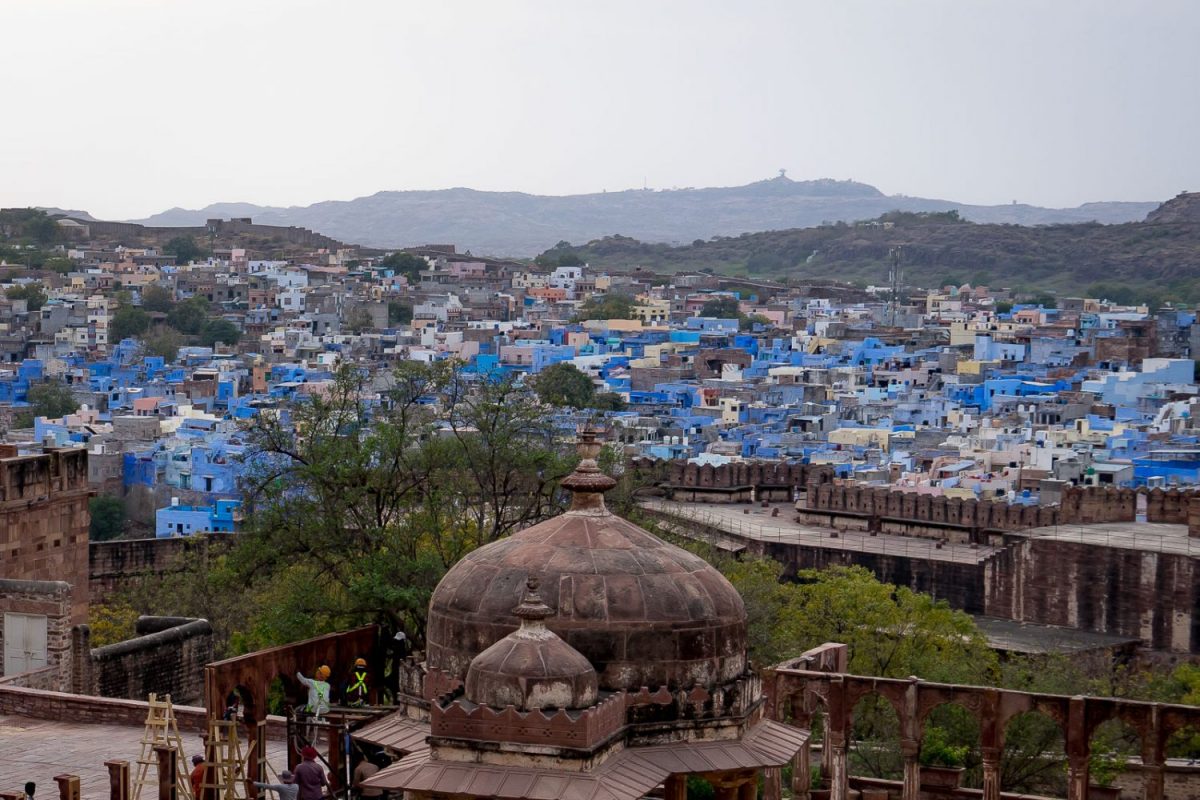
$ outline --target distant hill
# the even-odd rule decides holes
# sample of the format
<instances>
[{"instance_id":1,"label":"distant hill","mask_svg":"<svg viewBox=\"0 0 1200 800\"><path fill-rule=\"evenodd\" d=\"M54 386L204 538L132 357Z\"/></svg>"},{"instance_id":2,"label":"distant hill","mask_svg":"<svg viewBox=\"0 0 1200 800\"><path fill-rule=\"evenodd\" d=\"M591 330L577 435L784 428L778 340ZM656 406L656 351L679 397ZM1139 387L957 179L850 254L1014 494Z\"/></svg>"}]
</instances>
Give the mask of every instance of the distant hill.
<instances>
[{"instance_id":1,"label":"distant hill","mask_svg":"<svg viewBox=\"0 0 1200 800\"><path fill-rule=\"evenodd\" d=\"M543 196L512 192L485 192L462 188L432 191L387 191L349 201L326 201L303 207L267 207L244 203L220 203L196 210L174 208L136 222L158 226L200 225L208 218L252 217L256 223L306 227L347 242L379 247L413 246L433 242L453 243L472 252L506 256L532 256L561 240L586 241L618 233L648 242L679 243L749 232L809 227L828 222L872 219L890 211L959 211L964 218L977 222L1028 225L1082 222L1119 223L1142 219L1157 203L1117 202L1090 203L1072 209L1051 209L1025 205L975 206L943 200L886 195L866 183L829 180L793 181L783 176L742 186L661 191L638 190L567 196Z\"/></svg>"},{"instance_id":2,"label":"distant hill","mask_svg":"<svg viewBox=\"0 0 1200 800\"><path fill-rule=\"evenodd\" d=\"M889 250L899 246L907 284L928 287L950 283L1050 289L1073 293L1090 290L1155 302L1170 299L1200 303L1200 194L1183 194L1152 210L1147 221L1110 225L1083 223L1032 227L971 223L951 213L891 212L872 222L772 231L703 241L677 247L620 236L607 237L584 244L550 249L541 260L551 262L569 251L597 268L622 269L638 266L665 272L702 269L776 279L836 278L882 284L886 279Z\"/></svg>"}]
</instances>

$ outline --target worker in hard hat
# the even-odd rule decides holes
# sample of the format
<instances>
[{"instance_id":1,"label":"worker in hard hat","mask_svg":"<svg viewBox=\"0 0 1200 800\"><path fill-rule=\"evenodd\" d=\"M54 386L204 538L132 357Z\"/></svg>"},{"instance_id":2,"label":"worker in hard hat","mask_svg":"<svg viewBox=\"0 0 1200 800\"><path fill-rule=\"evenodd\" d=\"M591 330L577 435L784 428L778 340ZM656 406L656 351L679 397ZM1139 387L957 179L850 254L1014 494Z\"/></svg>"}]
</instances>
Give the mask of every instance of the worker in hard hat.
<instances>
[{"instance_id":1,"label":"worker in hard hat","mask_svg":"<svg viewBox=\"0 0 1200 800\"><path fill-rule=\"evenodd\" d=\"M330 685L328 681L332 670L326 665L321 665L317 669L313 678L307 678L298 671L296 677L308 690L308 699L303 711L304 716L308 718L309 722L307 733L308 742L312 743L315 736L315 727L312 723L321 721L324 714L328 712L330 707Z\"/></svg>"},{"instance_id":2,"label":"worker in hard hat","mask_svg":"<svg viewBox=\"0 0 1200 800\"><path fill-rule=\"evenodd\" d=\"M343 701L347 706L360 707L367 705L369 698L369 683L368 679L369 673L367 662L364 658L358 657L355 661L347 676L343 689Z\"/></svg>"}]
</instances>

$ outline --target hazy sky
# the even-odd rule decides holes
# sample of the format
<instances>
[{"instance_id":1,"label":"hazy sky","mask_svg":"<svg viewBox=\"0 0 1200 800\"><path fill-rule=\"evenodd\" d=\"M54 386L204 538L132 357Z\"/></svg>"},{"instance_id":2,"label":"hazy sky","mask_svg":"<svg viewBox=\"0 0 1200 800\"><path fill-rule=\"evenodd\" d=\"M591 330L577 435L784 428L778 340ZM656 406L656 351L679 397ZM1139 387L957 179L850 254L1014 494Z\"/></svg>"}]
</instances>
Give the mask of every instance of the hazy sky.
<instances>
[{"instance_id":1,"label":"hazy sky","mask_svg":"<svg viewBox=\"0 0 1200 800\"><path fill-rule=\"evenodd\" d=\"M1157 200L1200 187L1200 1L1021 0L632 2L399 0L322 2L247 0L0 0L0 206L49 205L84 209L104 218L136 218L173 206L197 207L220 200L294 206L390 189L472 188L558 194L650 187L733 185L775 175L782 166L792 178L854 178L893 192L983 203L1027 202L1055 206L1107 199Z\"/></svg>"}]
</instances>

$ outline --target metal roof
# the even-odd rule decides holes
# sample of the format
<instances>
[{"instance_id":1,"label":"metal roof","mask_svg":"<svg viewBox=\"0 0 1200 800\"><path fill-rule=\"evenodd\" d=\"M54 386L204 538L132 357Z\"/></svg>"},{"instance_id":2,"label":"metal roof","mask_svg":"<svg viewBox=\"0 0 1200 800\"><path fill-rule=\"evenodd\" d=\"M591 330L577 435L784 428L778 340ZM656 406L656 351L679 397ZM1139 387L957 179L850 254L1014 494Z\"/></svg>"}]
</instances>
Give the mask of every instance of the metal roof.
<instances>
[{"instance_id":1,"label":"metal roof","mask_svg":"<svg viewBox=\"0 0 1200 800\"><path fill-rule=\"evenodd\" d=\"M371 744L382 746L404 755L429 751L426 739L430 733L429 724L407 717L403 711L399 711L375 721L352 733L353 739Z\"/></svg>"},{"instance_id":2,"label":"metal roof","mask_svg":"<svg viewBox=\"0 0 1200 800\"><path fill-rule=\"evenodd\" d=\"M670 775L785 766L808 738L808 731L766 720L755 725L742 739L689 742L627 748L616 753L588 773L543 768L435 760L428 750L414 752L365 781L363 785L395 791L402 790L518 800L638 800L659 785ZM367 727L380 726L392 717Z\"/></svg>"}]
</instances>

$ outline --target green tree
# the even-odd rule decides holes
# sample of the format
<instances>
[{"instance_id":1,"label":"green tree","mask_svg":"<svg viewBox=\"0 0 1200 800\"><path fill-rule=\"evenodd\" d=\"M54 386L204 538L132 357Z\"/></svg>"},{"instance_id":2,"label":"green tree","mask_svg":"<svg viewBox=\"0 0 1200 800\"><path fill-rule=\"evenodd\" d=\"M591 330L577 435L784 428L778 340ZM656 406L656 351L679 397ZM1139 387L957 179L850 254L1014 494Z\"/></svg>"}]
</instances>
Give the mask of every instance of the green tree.
<instances>
[{"instance_id":1,"label":"green tree","mask_svg":"<svg viewBox=\"0 0 1200 800\"><path fill-rule=\"evenodd\" d=\"M20 428L31 427L36 417L44 417L50 419L56 419L75 412L79 407L79 403L68 386L58 381L46 380L30 386L27 395L28 408L18 413L14 419L14 427Z\"/></svg>"},{"instance_id":2,"label":"green tree","mask_svg":"<svg viewBox=\"0 0 1200 800\"><path fill-rule=\"evenodd\" d=\"M419 274L429 268L428 262L423 258L407 252L399 251L389 254L379 261L379 267L392 270L397 274L401 274L406 276L411 284L419 280Z\"/></svg>"},{"instance_id":3,"label":"green tree","mask_svg":"<svg viewBox=\"0 0 1200 800\"><path fill-rule=\"evenodd\" d=\"M534 389L542 402L558 406L567 406L579 409L590 407L595 397L595 388L591 378L570 363L560 362L547 367L534 378Z\"/></svg>"},{"instance_id":4,"label":"green tree","mask_svg":"<svg viewBox=\"0 0 1200 800\"><path fill-rule=\"evenodd\" d=\"M34 239L38 244L45 246L58 241L60 237L60 230L56 221L43 212L39 212L39 215L29 221L25 228L26 234Z\"/></svg>"},{"instance_id":5,"label":"green tree","mask_svg":"<svg viewBox=\"0 0 1200 800\"><path fill-rule=\"evenodd\" d=\"M43 269L51 270L62 275L68 274L75 269L75 264L70 258L62 257L52 257L46 259L43 265Z\"/></svg>"},{"instance_id":6,"label":"green tree","mask_svg":"<svg viewBox=\"0 0 1200 800\"><path fill-rule=\"evenodd\" d=\"M177 358L179 348L183 345L183 338L180 333L169 327L159 326L154 334L143 337L142 342L145 355L162 357L169 364Z\"/></svg>"},{"instance_id":7,"label":"green tree","mask_svg":"<svg viewBox=\"0 0 1200 800\"><path fill-rule=\"evenodd\" d=\"M249 622L249 639L258 644L275 643L371 620L392 631L402 627L419 642L422 638L430 594L447 568L472 549L548 516L560 508L557 484L571 464L556 448L552 427L525 391L510 382L466 386L455 376L452 365L403 364L380 396L368 390L368 376L348 366L338 372L332 388L290 408L293 425L276 416L260 415L246 432L255 454L243 487L247 510L247 527L229 561L233 573L268 600Z\"/></svg>"},{"instance_id":8,"label":"green tree","mask_svg":"<svg viewBox=\"0 0 1200 800\"><path fill-rule=\"evenodd\" d=\"M749 331L753 330L754 325L757 324L770 328L775 325L770 318L760 314L745 315L740 313L736 316L739 320L739 330L744 331Z\"/></svg>"},{"instance_id":9,"label":"green tree","mask_svg":"<svg viewBox=\"0 0 1200 800\"><path fill-rule=\"evenodd\" d=\"M574 318L575 321L620 319L632 319L633 315L634 300L627 295L610 292L603 295L591 295L580 307Z\"/></svg>"},{"instance_id":10,"label":"green tree","mask_svg":"<svg viewBox=\"0 0 1200 800\"><path fill-rule=\"evenodd\" d=\"M345 325L347 329L355 335L359 335L374 328L371 314L365 308L359 307L353 310L346 316Z\"/></svg>"},{"instance_id":11,"label":"green tree","mask_svg":"<svg viewBox=\"0 0 1200 800\"><path fill-rule=\"evenodd\" d=\"M394 326L405 325L412 321L413 313L413 306L409 303L394 300L388 302L388 318L389 324Z\"/></svg>"},{"instance_id":12,"label":"green tree","mask_svg":"<svg viewBox=\"0 0 1200 800\"><path fill-rule=\"evenodd\" d=\"M168 313L174 306L174 295L170 290L157 285L149 285L141 292L142 308L150 312Z\"/></svg>"},{"instance_id":13,"label":"green tree","mask_svg":"<svg viewBox=\"0 0 1200 800\"><path fill-rule=\"evenodd\" d=\"M200 341L203 346L214 347L218 342L229 346L236 345L241 338L241 331L233 322L223 319L212 319L206 323L200 333Z\"/></svg>"},{"instance_id":14,"label":"green tree","mask_svg":"<svg viewBox=\"0 0 1200 800\"><path fill-rule=\"evenodd\" d=\"M734 319L739 317L739 304L737 299L730 296L719 296L706 301L700 309L699 316L723 319Z\"/></svg>"},{"instance_id":15,"label":"green tree","mask_svg":"<svg viewBox=\"0 0 1200 800\"><path fill-rule=\"evenodd\" d=\"M119 498L108 495L100 495L89 500L90 523L89 532L89 540L94 541L105 541L117 538L123 533L125 514L124 505Z\"/></svg>"},{"instance_id":16,"label":"green tree","mask_svg":"<svg viewBox=\"0 0 1200 800\"><path fill-rule=\"evenodd\" d=\"M142 308L126 305L119 308L113 316L109 324L109 339L113 342L118 342L126 338L137 337L146 332L150 326L151 320L149 314Z\"/></svg>"},{"instance_id":17,"label":"green tree","mask_svg":"<svg viewBox=\"0 0 1200 800\"><path fill-rule=\"evenodd\" d=\"M31 312L40 310L45 304L47 300L47 295L40 284L32 283L10 288L5 291L5 296L10 299L18 300L22 299L26 301L27 309Z\"/></svg>"},{"instance_id":18,"label":"green tree","mask_svg":"<svg viewBox=\"0 0 1200 800\"><path fill-rule=\"evenodd\" d=\"M201 332L209 318L208 303L204 297L195 296L177 304L168 314L167 321L169 325L182 333L195 335Z\"/></svg>"},{"instance_id":19,"label":"green tree","mask_svg":"<svg viewBox=\"0 0 1200 800\"><path fill-rule=\"evenodd\" d=\"M177 265L187 264L206 255L206 251L197 243L192 236L178 236L168 241L164 248L164 252L175 256L175 261Z\"/></svg>"}]
</instances>

